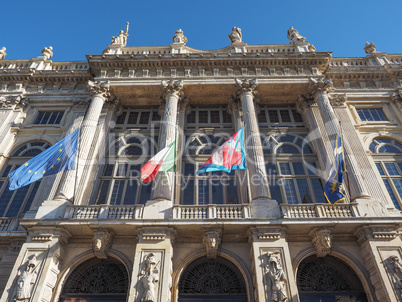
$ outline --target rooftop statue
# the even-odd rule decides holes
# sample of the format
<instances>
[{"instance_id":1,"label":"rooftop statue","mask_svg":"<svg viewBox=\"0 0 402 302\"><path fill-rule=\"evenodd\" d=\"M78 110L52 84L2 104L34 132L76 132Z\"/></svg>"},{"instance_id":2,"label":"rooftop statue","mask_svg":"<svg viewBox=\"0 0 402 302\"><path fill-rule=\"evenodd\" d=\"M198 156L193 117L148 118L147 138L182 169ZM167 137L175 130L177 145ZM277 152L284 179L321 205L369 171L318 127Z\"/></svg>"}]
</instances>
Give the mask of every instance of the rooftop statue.
<instances>
[{"instance_id":1,"label":"rooftop statue","mask_svg":"<svg viewBox=\"0 0 402 302\"><path fill-rule=\"evenodd\" d=\"M41 51L43 52L41 52L44 59L47 60L53 57L53 51L52 53L53 47L51 46L47 47L46 47Z\"/></svg>"},{"instance_id":2,"label":"rooftop statue","mask_svg":"<svg viewBox=\"0 0 402 302\"><path fill-rule=\"evenodd\" d=\"M8 54L4 51L6 51L6 49L7 48L3 47L0 49L0 60L6 58L4 57Z\"/></svg>"},{"instance_id":3,"label":"rooftop statue","mask_svg":"<svg viewBox=\"0 0 402 302\"><path fill-rule=\"evenodd\" d=\"M112 45L119 44L125 47L127 43L128 32L129 26L129 22L126 23L126 28L125 32L122 30L120 30L120 32L117 37L112 36Z\"/></svg>"},{"instance_id":4,"label":"rooftop statue","mask_svg":"<svg viewBox=\"0 0 402 302\"><path fill-rule=\"evenodd\" d=\"M180 28L178 31L177 29L173 37L173 42L176 43L184 44L187 43L188 40L187 39L184 35L182 30Z\"/></svg>"},{"instance_id":5,"label":"rooftop statue","mask_svg":"<svg viewBox=\"0 0 402 302\"><path fill-rule=\"evenodd\" d=\"M300 35L296 29L295 30L293 26L291 26L289 30L287 32L287 37L291 44L294 44L300 42L305 42L306 38Z\"/></svg>"},{"instance_id":6,"label":"rooftop statue","mask_svg":"<svg viewBox=\"0 0 402 302\"><path fill-rule=\"evenodd\" d=\"M367 54L372 54L376 52L376 47L374 43L365 42L365 46L364 49Z\"/></svg>"},{"instance_id":7,"label":"rooftop statue","mask_svg":"<svg viewBox=\"0 0 402 302\"><path fill-rule=\"evenodd\" d=\"M232 44L235 43L242 42L242 36L241 29L237 27L233 27L232 29L232 33L231 33L228 35L230 40Z\"/></svg>"}]
</instances>

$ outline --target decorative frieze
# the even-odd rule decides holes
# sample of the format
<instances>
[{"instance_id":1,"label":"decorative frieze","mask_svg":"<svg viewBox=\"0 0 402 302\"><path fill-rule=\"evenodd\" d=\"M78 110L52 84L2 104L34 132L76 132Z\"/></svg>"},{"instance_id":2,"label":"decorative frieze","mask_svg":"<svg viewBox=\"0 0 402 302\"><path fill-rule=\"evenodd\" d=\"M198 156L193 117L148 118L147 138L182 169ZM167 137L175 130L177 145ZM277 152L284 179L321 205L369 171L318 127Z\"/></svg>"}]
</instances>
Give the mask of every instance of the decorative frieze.
<instances>
[{"instance_id":1,"label":"decorative frieze","mask_svg":"<svg viewBox=\"0 0 402 302\"><path fill-rule=\"evenodd\" d=\"M251 228L249 232L250 234L250 240L254 242L263 241L275 241L285 237L285 228L271 227L269 228Z\"/></svg>"},{"instance_id":2,"label":"decorative frieze","mask_svg":"<svg viewBox=\"0 0 402 302\"><path fill-rule=\"evenodd\" d=\"M164 240L169 238L171 240L175 239L174 238L175 234L174 230L170 229L169 230L153 228L148 228L144 229L140 229L139 232L139 240L142 241L164 241Z\"/></svg>"},{"instance_id":3,"label":"decorative frieze","mask_svg":"<svg viewBox=\"0 0 402 302\"><path fill-rule=\"evenodd\" d=\"M204 235L203 242L205 246L207 254L207 258L215 259L217 256L218 251L220 247L222 230L220 229L204 229L205 233Z\"/></svg>"},{"instance_id":4,"label":"decorative frieze","mask_svg":"<svg viewBox=\"0 0 402 302\"><path fill-rule=\"evenodd\" d=\"M23 98L19 95L15 96L6 96L8 97L1 96L0 99L0 108L3 109L15 109L17 108L22 109L26 107L29 103L29 99L27 98Z\"/></svg>"},{"instance_id":5,"label":"decorative frieze","mask_svg":"<svg viewBox=\"0 0 402 302\"><path fill-rule=\"evenodd\" d=\"M329 97L330 103L332 106L333 107L344 107L346 106L347 96L346 94L330 94Z\"/></svg>"},{"instance_id":6,"label":"decorative frieze","mask_svg":"<svg viewBox=\"0 0 402 302\"><path fill-rule=\"evenodd\" d=\"M105 229L99 229L94 231L93 246L93 250L94 254L97 258L106 259L108 250L111 248L113 241L114 235L113 231Z\"/></svg>"},{"instance_id":7,"label":"decorative frieze","mask_svg":"<svg viewBox=\"0 0 402 302\"><path fill-rule=\"evenodd\" d=\"M313 229L310 233L311 241L313 245L314 245L316 249L316 253L317 257L324 257L330 253L331 251L332 240L331 231L328 229L323 228L325 229Z\"/></svg>"},{"instance_id":8,"label":"decorative frieze","mask_svg":"<svg viewBox=\"0 0 402 302\"><path fill-rule=\"evenodd\" d=\"M399 232L399 226L395 225L378 225L374 226L365 226L355 231L355 235L358 239L358 243L361 244L366 241L369 240L383 240L389 241L394 239L398 236Z\"/></svg>"}]
</instances>

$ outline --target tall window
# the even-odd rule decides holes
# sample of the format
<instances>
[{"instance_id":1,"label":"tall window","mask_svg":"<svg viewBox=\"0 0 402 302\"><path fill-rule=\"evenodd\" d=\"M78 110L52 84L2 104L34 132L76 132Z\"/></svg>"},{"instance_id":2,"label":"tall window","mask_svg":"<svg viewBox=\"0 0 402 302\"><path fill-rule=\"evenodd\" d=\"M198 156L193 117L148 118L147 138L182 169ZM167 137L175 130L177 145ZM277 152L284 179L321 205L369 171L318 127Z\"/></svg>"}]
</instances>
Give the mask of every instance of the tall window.
<instances>
[{"instance_id":1,"label":"tall window","mask_svg":"<svg viewBox=\"0 0 402 302\"><path fill-rule=\"evenodd\" d=\"M8 186L9 188L8 176L12 171L16 169L31 158L39 154L50 146L47 142L39 141L36 141L27 143L16 150L4 166L1 172L0 183L0 217L21 217L31 206L41 182L40 180L14 191L9 191Z\"/></svg>"},{"instance_id":2,"label":"tall window","mask_svg":"<svg viewBox=\"0 0 402 302\"><path fill-rule=\"evenodd\" d=\"M287 106L261 106L260 111L258 116L262 143L271 195L279 203L295 204L302 203L318 203L325 202L323 191L322 181L315 171L318 166L317 158L312 149L305 139L308 132L302 116L294 106L289 105Z\"/></svg>"},{"instance_id":3,"label":"tall window","mask_svg":"<svg viewBox=\"0 0 402 302\"><path fill-rule=\"evenodd\" d=\"M373 155L377 169L382 179L390 197L396 209L401 210L402 200L402 144L395 140L388 138L378 138L380 137L374 139L369 148Z\"/></svg>"},{"instance_id":4,"label":"tall window","mask_svg":"<svg viewBox=\"0 0 402 302\"><path fill-rule=\"evenodd\" d=\"M49 124L60 124L61 121L64 114L64 112L62 111L40 111L37 116L34 122L34 124L46 125Z\"/></svg>"},{"instance_id":5,"label":"tall window","mask_svg":"<svg viewBox=\"0 0 402 302\"><path fill-rule=\"evenodd\" d=\"M356 109L357 112L359 116L362 121L388 121L388 119L381 108L367 108L363 109Z\"/></svg>"},{"instance_id":6,"label":"tall window","mask_svg":"<svg viewBox=\"0 0 402 302\"><path fill-rule=\"evenodd\" d=\"M226 106L204 107L197 106L192 108L187 116L185 128L185 143L183 159L181 190L181 204L191 205L192 204L204 205L209 204L230 204L239 203L236 186L235 171L229 174L225 172L213 172L196 175L196 172L211 155L215 149L220 147L234 132L231 115L228 112Z\"/></svg>"},{"instance_id":7,"label":"tall window","mask_svg":"<svg viewBox=\"0 0 402 302\"><path fill-rule=\"evenodd\" d=\"M152 107L147 109L143 108L135 109L126 107L116 119L116 127L111 133L111 137L109 144L108 152L95 202L96 204L125 205L144 204L151 196L151 189L152 183L145 184L140 181L140 172L142 165L150 159L157 152L160 116L156 107ZM136 129L138 128L142 129L139 131L123 129Z\"/></svg>"}]
</instances>

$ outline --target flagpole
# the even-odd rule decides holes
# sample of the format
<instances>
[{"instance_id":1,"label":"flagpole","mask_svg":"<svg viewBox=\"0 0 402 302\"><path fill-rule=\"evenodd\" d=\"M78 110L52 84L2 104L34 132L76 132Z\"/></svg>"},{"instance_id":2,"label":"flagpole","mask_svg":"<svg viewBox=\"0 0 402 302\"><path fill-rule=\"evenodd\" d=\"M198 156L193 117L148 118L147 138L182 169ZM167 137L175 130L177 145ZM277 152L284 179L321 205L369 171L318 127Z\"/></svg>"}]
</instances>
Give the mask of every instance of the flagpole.
<instances>
[{"instance_id":1,"label":"flagpole","mask_svg":"<svg viewBox=\"0 0 402 302\"><path fill-rule=\"evenodd\" d=\"M346 154L346 150L343 149L343 131L341 121L339 121L340 128L341 134L341 141L342 151L344 155L343 156L343 161L345 169L345 172L347 180L347 190L349 195L349 199L350 203L352 201L351 198L350 184L349 177L349 173L347 169L346 168L346 162L345 158Z\"/></svg>"}]
</instances>

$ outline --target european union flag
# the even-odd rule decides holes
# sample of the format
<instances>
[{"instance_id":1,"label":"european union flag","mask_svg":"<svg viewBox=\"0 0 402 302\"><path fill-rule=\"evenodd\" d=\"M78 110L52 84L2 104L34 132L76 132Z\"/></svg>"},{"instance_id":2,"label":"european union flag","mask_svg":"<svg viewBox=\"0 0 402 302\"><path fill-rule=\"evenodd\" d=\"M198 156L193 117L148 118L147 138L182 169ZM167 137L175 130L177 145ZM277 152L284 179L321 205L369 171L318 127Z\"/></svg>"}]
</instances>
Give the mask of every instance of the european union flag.
<instances>
[{"instance_id":1,"label":"european union flag","mask_svg":"<svg viewBox=\"0 0 402 302\"><path fill-rule=\"evenodd\" d=\"M45 176L53 175L63 170L75 170L77 165L78 140L79 134L79 130L77 130L54 145L28 161L23 165L9 174L9 189L10 191L18 189L40 179Z\"/></svg>"},{"instance_id":2,"label":"european union flag","mask_svg":"<svg viewBox=\"0 0 402 302\"><path fill-rule=\"evenodd\" d=\"M332 166L330 175L329 179L325 185L324 190L324 194L328 202L332 204L335 204L340 201L345 200L346 195L343 186L343 174L345 171L345 167L342 141L341 130L339 130L336 139L334 148L335 162Z\"/></svg>"}]
</instances>

